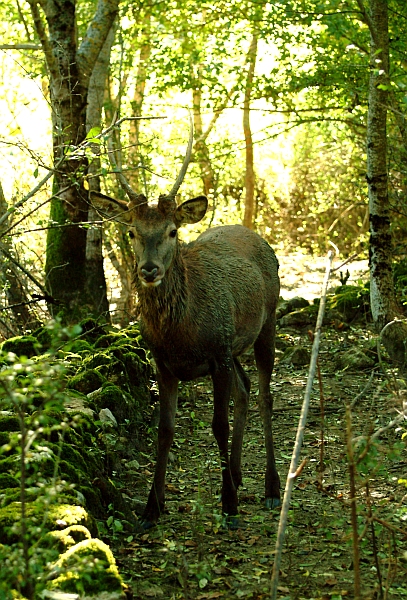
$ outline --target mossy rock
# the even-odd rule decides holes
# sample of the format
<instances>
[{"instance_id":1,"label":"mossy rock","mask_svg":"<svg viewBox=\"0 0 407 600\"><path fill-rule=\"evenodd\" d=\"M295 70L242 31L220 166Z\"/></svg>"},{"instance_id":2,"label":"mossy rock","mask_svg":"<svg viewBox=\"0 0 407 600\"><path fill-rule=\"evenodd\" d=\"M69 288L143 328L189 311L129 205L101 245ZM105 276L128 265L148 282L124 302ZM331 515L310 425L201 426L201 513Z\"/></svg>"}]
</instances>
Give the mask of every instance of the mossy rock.
<instances>
[{"instance_id":1,"label":"mossy rock","mask_svg":"<svg viewBox=\"0 0 407 600\"><path fill-rule=\"evenodd\" d=\"M0 490L4 490L8 488L19 488L19 482L17 478L7 473L1 473L0 476Z\"/></svg>"},{"instance_id":2,"label":"mossy rock","mask_svg":"<svg viewBox=\"0 0 407 600\"><path fill-rule=\"evenodd\" d=\"M131 420L135 415L135 407L131 398L122 389L115 385L107 383L100 389L92 393L89 398L98 412L102 409L107 408L111 411L119 422L123 422L125 420Z\"/></svg>"},{"instance_id":3,"label":"mossy rock","mask_svg":"<svg viewBox=\"0 0 407 600\"><path fill-rule=\"evenodd\" d=\"M0 345L0 350L4 352L11 352L19 356L24 356L29 358L38 354L39 353L40 345L37 339L33 336L17 336L7 340Z\"/></svg>"},{"instance_id":4,"label":"mossy rock","mask_svg":"<svg viewBox=\"0 0 407 600\"><path fill-rule=\"evenodd\" d=\"M6 432L0 431L0 447L4 445L9 443L10 437L8 432Z\"/></svg>"},{"instance_id":5,"label":"mossy rock","mask_svg":"<svg viewBox=\"0 0 407 600\"><path fill-rule=\"evenodd\" d=\"M97 535L97 529L95 521L87 511L81 506L77 506L73 504L55 504L47 507L47 520L44 527L46 531L56 530L61 523L65 527L72 525L84 525L93 535ZM0 509L0 543L7 544L12 544L18 542L18 535L13 526L21 521L21 502L14 502ZM30 520L31 526L38 523L39 527L43 523L45 507L33 502L28 502L25 507L26 517Z\"/></svg>"},{"instance_id":6,"label":"mossy rock","mask_svg":"<svg viewBox=\"0 0 407 600\"><path fill-rule=\"evenodd\" d=\"M40 345L42 350L46 350L50 348L51 348L53 339L52 335L48 327L43 326L34 331L32 335L37 339Z\"/></svg>"},{"instance_id":7,"label":"mossy rock","mask_svg":"<svg viewBox=\"0 0 407 600\"><path fill-rule=\"evenodd\" d=\"M281 318L280 318L278 322L281 327L287 327L302 328L309 325L314 325L316 322L318 309L313 306L309 306L304 308L287 314Z\"/></svg>"},{"instance_id":8,"label":"mossy rock","mask_svg":"<svg viewBox=\"0 0 407 600\"><path fill-rule=\"evenodd\" d=\"M345 321L354 321L357 317L362 317L371 321L370 302L370 294L367 286L342 285L336 288L334 296L330 300L330 307L340 312Z\"/></svg>"},{"instance_id":9,"label":"mossy rock","mask_svg":"<svg viewBox=\"0 0 407 600\"><path fill-rule=\"evenodd\" d=\"M70 345L70 352L80 354L86 352L92 352L93 348L89 342L83 339L78 339L73 341Z\"/></svg>"},{"instance_id":10,"label":"mossy rock","mask_svg":"<svg viewBox=\"0 0 407 600\"><path fill-rule=\"evenodd\" d=\"M310 361L310 355L309 351L305 348L301 346L294 346L296 347L287 348L284 353L283 357L281 358L280 363L285 364L291 364L296 367L300 367L304 366L309 365Z\"/></svg>"},{"instance_id":11,"label":"mossy rock","mask_svg":"<svg viewBox=\"0 0 407 600\"><path fill-rule=\"evenodd\" d=\"M93 345L101 336L105 335L105 324L102 325L92 318L86 318L79 323L82 331L81 336L83 338L88 342Z\"/></svg>"},{"instance_id":12,"label":"mossy rock","mask_svg":"<svg viewBox=\"0 0 407 600\"><path fill-rule=\"evenodd\" d=\"M105 348L109 348L111 346L116 343L126 343L130 340L125 334L119 333L110 333L102 336L98 338L94 345L95 349L101 348L101 349Z\"/></svg>"},{"instance_id":13,"label":"mossy rock","mask_svg":"<svg viewBox=\"0 0 407 600\"><path fill-rule=\"evenodd\" d=\"M20 431L20 423L19 418L13 415L0 415L0 432L16 432Z\"/></svg>"},{"instance_id":14,"label":"mossy rock","mask_svg":"<svg viewBox=\"0 0 407 600\"><path fill-rule=\"evenodd\" d=\"M339 368L344 370L353 371L358 371L368 369L374 367L374 361L366 355L363 351L358 348L352 348L347 351L341 354L336 357L336 363Z\"/></svg>"},{"instance_id":15,"label":"mossy rock","mask_svg":"<svg viewBox=\"0 0 407 600\"><path fill-rule=\"evenodd\" d=\"M295 297L288 300L282 300L279 304L276 311L277 319L281 318L289 313L303 308L309 306L309 301L301 297Z\"/></svg>"},{"instance_id":16,"label":"mossy rock","mask_svg":"<svg viewBox=\"0 0 407 600\"><path fill-rule=\"evenodd\" d=\"M105 377L101 373L101 372L95 369L88 369L72 377L68 380L67 387L69 389L73 389L86 395L101 387L105 381Z\"/></svg>"},{"instance_id":17,"label":"mossy rock","mask_svg":"<svg viewBox=\"0 0 407 600\"><path fill-rule=\"evenodd\" d=\"M91 594L95 596L106 591L113 592L123 592L122 581L118 571L114 557L108 545L98 539L86 539L71 547L59 557L54 566L54 571L61 574L49 584L48 589L71 593Z\"/></svg>"},{"instance_id":18,"label":"mossy rock","mask_svg":"<svg viewBox=\"0 0 407 600\"><path fill-rule=\"evenodd\" d=\"M78 543L87 539L91 539L92 537L88 529L82 525L73 525L62 530L50 531L41 541L41 547L58 547L59 553L63 553L68 549Z\"/></svg>"}]
</instances>

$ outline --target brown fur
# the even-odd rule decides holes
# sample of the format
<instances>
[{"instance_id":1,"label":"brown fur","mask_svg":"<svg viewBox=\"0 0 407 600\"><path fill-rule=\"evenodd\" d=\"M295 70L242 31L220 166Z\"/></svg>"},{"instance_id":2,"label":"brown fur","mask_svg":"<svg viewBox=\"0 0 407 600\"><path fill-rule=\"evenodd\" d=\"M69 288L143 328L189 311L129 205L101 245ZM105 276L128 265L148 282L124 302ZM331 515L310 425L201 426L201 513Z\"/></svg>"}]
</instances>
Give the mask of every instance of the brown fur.
<instances>
[{"instance_id":1,"label":"brown fur","mask_svg":"<svg viewBox=\"0 0 407 600\"><path fill-rule=\"evenodd\" d=\"M104 209L122 217L129 226L136 258L136 285L140 303L141 331L156 361L160 398L160 415L156 472L144 514L145 527L156 522L164 507L165 471L174 434L178 382L210 374L214 384L214 415L212 427L220 449L222 472L222 505L225 515L237 515L237 489L242 480L240 463L244 427L247 414L250 382L237 357L254 344L255 357L259 373L259 407L263 419L267 457L265 494L267 506L278 506L280 497L279 480L275 465L271 424L272 403L270 380L274 362L275 313L279 295L278 261L269 245L257 234L239 225L212 228L204 232L192 243L182 246L174 233L182 224L196 222L202 218L206 209L206 199L200 197L177 207L172 200L160 200L157 206L128 206L125 210L122 203L104 203ZM229 426L228 411L231 394L234 398L234 427L230 457L228 449Z\"/></svg>"}]
</instances>

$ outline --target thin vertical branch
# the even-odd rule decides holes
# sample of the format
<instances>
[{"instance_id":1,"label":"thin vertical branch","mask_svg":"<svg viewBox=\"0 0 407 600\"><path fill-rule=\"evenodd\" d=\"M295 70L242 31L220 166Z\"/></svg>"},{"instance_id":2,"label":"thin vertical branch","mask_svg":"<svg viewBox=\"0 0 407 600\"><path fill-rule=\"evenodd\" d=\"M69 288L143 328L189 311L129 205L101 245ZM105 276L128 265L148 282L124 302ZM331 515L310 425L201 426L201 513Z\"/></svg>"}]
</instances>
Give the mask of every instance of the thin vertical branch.
<instances>
[{"instance_id":1,"label":"thin vertical branch","mask_svg":"<svg viewBox=\"0 0 407 600\"><path fill-rule=\"evenodd\" d=\"M271 585L271 599L275 600L277 596L277 590L281 560L283 546L292 490L295 478L297 477L301 470L298 466L301 449L309 407L312 388L315 376L322 325L325 309L328 284L334 256L334 252L328 251L326 270L321 293L321 297L314 337L308 377L298 428L290 466L287 477L275 548L275 557L272 574Z\"/></svg>"},{"instance_id":2,"label":"thin vertical branch","mask_svg":"<svg viewBox=\"0 0 407 600\"><path fill-rule=\"evenodd\" d=\"M360 565L359 540L357 522L356 489L356 465L354 457L352 441L352 418L350 406L346 405L346 421L347 443L348 462L350 487L351 519L353 543L353 558L354 580L354 596L355 600L359 600L361 592L360 577Z\"/></svg>"},{"instance_id":3,"label":"thin vertical branch","mask_svg":"<svg viewBox=\"0 0 407 600\"><path fill-rule=\"evenodd\" d=\"M381 572L379 560L378 555L377 543L375 530L372 510L370 492L369 486L369 482L367 480L366 485L366 498L367 512L370 524L372 537L372 546L377 575L379 584L379 598L383 599L383 588Z\"/></svg>"}]
</instances>

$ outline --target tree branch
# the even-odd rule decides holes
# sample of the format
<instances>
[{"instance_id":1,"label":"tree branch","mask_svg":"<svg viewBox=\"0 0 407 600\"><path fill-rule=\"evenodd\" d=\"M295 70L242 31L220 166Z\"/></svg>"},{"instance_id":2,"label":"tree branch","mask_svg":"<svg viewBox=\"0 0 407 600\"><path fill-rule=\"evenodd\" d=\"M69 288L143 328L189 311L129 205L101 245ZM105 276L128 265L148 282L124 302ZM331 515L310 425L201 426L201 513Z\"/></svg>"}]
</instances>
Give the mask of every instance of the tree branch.
<instances>
[{"instance_id":1,"label":"tree branch","mask_svg":"<svg viewBox=\"0 0 407 600\"><path fill-rule=\"evenodd\" d=\"M90 77L101 49L107 37L113 23L118 13L118 8L119 0L99 0L95 14L90 24L78 50L76 56L82 84L87 88L89 83Z\"/></svg>"},{"instance_id":2,"label":"tree branch","mask_svg":"<svg viewBox=\"0 0 407 600\"><path fill-rule=\"evenodd\" d=\"M41 43L42 49L44 53L47 65L51 76L57 80L59 79L59 71L58 66L53 53L40 13L38 9L38 4L37 0L27 0L30 6L35 28Z\"/></svg>"}]
</instances>

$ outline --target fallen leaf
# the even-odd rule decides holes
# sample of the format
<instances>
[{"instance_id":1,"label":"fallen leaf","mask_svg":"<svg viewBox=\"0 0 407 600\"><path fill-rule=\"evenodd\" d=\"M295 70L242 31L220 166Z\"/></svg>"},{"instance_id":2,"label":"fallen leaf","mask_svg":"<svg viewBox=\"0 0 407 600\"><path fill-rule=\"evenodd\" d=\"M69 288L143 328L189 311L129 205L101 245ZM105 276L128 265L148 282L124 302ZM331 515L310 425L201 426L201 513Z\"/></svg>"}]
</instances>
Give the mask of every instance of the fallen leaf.
<instances>
[{"instance_id":1,"label":"fallen leaf","mask_svg":"<svg viewBox=\"0 0 407 600\"><path fill-rule=\"evenodd\" d=\"M277 590L283 593L289 593L289 588L281 586L279 586L278 585Z\"/></svg>"},{"instance_id":2,"label":"fallen leaf","mask_svg":"<svg viewBox=\"0 0 407 600\"><path fill-rule=\"evenodd\" d=\"M247 540L247 544L252 546L253 545L259 540L260 536L253 536Z\"/></svg>"}]
</instances>

